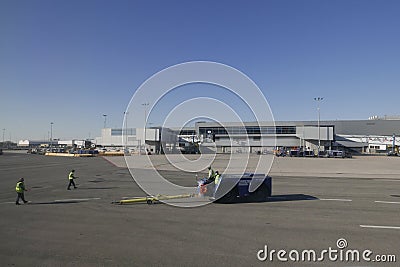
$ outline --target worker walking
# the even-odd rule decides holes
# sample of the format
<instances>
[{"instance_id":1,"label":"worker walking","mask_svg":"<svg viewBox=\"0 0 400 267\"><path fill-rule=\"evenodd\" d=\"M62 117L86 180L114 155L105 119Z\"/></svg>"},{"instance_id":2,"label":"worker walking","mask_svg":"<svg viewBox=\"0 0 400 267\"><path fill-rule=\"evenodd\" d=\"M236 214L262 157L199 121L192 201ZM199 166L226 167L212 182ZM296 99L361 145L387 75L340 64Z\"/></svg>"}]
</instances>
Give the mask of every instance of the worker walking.
<instances>
[{"instance_id":1,"label":"worker walking","mask_svg":"<svg viewBox=\"0 0 400 267\"><path fill-rule=\"evenodd\" d=\"M216 186L219 184L220 180L220 176L221 176L217 170L215 173L215 177L214 182Z\"/></svg>"},{"instance_id":2,"label":"worker walking","mask_svg":"<svg viewBox=\"0 0 400 267\"><path fill-rule=\"evenodd\" d=\"M214 172L211 168L210 166L209 168L209 173L208 178L204 181L203 185L205 185L209 184L213 182L216 184L219 183L220 177L220 175L218 171Z\"/></svg>"},{"instance_id":3,"label":"worker walking","mask_svg":"<svg viewBox=\"0 0 400 267\"><path fill-rule=\"evenodd\" d=\"M215 173L211 166L209 166L208 169L208 175L207 179L209 179L214 180L215 178Z\"/></svg>"},{"instance_id":4,"label":"worker walking","mask_svg":"<svg viewBox=\"0 0 400 267\"><path fill-rule=\"evenodd\" d=\"M219 186L221 180L221 176L217 170L215 174L214 185L215 183L214 190L214 195L215 195Z\"/></svg>"},{"instance_id":5,"label":"worker walking","mask_svg":"<svg viewBox=\"0 0 400 267\"><path fill-rule=\"evenodd\" d=\"M200 189L205 188L206 185L211 183L214 182L214 192L212 197L210 197L210 200L214 201L215 200L215 196L221 179L220 176L221 176L218 171L215 171L215 173L203 183L201 188ZM208 191L205 189L202 190L206 192Z\"/></svg>"},{"instance_id":6,"label":"worker walking","mask_svg":"<svg viewBox=\"0 0 400 267\"><path fill-rule=\"evenodd\" d=\"M27 191L24 184L24 178L22 178L17 182L16 187L17 197L16 201L16 205L20 205L19 201L20 199L25 203L29 202L25 200L24 196L24 192Z\"/></svg>"},{"instance_id":7,"label":"worker walking","mask_svg":"<svg viewBox=\"0 0 400 267\"><path fill-rule=\"evenodd\" d=\"M69 174L68 179L69 177L69 182L67 190L70 190L70 186L73 185L75 190L77 188L74 182L74 179L78 177L76 177L74 176L75 170L71 170L71 172Z\"/></svg>"}]
</instances>

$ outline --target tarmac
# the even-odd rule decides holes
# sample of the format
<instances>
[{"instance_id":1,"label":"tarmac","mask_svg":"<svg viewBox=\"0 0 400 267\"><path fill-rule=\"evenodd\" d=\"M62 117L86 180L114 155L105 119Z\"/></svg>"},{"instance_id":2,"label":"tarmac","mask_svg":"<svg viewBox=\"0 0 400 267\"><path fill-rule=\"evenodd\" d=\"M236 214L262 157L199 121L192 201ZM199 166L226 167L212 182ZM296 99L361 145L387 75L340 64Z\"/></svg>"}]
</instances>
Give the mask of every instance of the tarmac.
<instances>
[{"instance_id":1,"label":"tarmac","mask_svg":"<svg viewBox=\"0 0 400 267\"><path fill-rule=\"evenodd\" d=\"M130 174L122 157L67 158L6 152L0 158L0 258L1 266L332 266L397 266L400 259L399 243L400 235L400 157L356 157L348 159L275 158L270 173L273 180L273 195L267 203L212 204L195 208L180 208L164 204L149 205L145 204L119 205L110 204L115 200L146 195L136 184ZM330 248L345 252L349 250L372 251L371 259L375 260L375 256L395 256L397 262L357 261L331 260L326 254L321 261L282 261L277 257L278 250L292 251L314 250L319 253ZM152 156L156 169L172 182L185 186L195 186L194 172L186 173L171 165L165 157ZM29 190L25 195L30 204L15 206L15 184L21 176L25 178L26 185ZM68 174L71 169L76 169L78 189L67 191ZM229 160L224 156L218 156L213 162L214 169L223 170ZM266 245L270 256L271 250L277 250L271 259L259 260L256 254L263 256ZM251 156L248 166L250 171L260 158ZM337 243L338 239L346 239L347 247L339 249ZM152 168L144 164L143 169ZM198 176L206 174L204 169Z\"/></svg>"}]
</instances>

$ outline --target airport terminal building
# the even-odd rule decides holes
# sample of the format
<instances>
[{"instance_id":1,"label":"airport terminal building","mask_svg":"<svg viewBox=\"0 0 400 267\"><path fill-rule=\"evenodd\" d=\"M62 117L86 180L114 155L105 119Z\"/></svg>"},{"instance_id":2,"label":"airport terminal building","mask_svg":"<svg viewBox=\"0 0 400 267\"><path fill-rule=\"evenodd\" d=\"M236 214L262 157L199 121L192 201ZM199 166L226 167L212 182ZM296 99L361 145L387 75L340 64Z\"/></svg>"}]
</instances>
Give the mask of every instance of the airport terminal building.
<instances>
[{"instance_id":1,"label":"airport terminal building","mask_svg":"<svg viewBox=\"0 0 400 267\"><path fill-rule=\"evenodd\" d=\"M290 148L316 151L320 143L320 150L336 149L364 153L370 153L385 152L394 145L397 150L400 143L400 138L394 138L400 135L400 120L380 119L371 120L321 121L318 128L318 121L301 121L285 122L263 123L218 123L204 122L196 124L196 132L200 138L205 144L215 142L215 146L218 152L222 153L229 152L264 152L273 150L277 148Z\"/></svg>"},{"instance_id":2,"label":"airport terminal building","mask_svg":"<svg viewBox=\"0 0 400 267\"><path fill-rule=\"evenodd\" d=\"M148 153L148 152L157 154L171 152L175 151L177 145L178 145L177 132L168 128L158 127L145 128L147 129L139 128L103 128L101 132L101 136L95 138L94 142L97 146L126 149L130 150L131 152L142 153Z\"/></svg>"},{"instance_id":3,"label":"airport terminal building","mask_svg":"<svg viewBox=\"0 0 400 267\"><path fill-rule=\"evenodd\" d=\"M397 150L400 145L400 119L374 119L372 120L347 120L321 121L318 128L318 121L282 121L263 123L252 122L240 123L229 122L225 123L205 122L197 122L194 127L178 128L174 129L157 127L146 128L146 133L143 128L125 130L128 134L124 135L124 130L107 128L102 130L102 136L96 139L96 144L104 146L123 146L124 144L137 150L145 148L154 153L178 152L194 143L198 143L204 152L210 151L220 153L266 153L274 151L278 148L297 149L312 151L317 151L319 145L321 151L325 150L336 149L362 153L385 153L394 146Z\"/></svg>"},{"instance_id":4,"label":"airport terminal building","mask_svg":"<svg viewBox=\"0 0 400 267\"><path fill-rule=\"evenodd\" d=\"M222 153L265 153L283 147L287 148L304 147L310 150L314 149L318 144L319 139L322 146L331 146L334 141L334 126L330 125L321 125L319 128L311 123L297 122L253 123L212 123L206 122L196 124L196 132L203 145L214 146L217 152Z\"/></svg>"},{"instance_id":5,"label":"airport terminal building","mask_svg":"<svg viewBox=\"0 0 400 267\"><path fill-rule=\"evenodd\" d=\"M400 144L400 119L379 119L375 118L367 120L348 120L320 121L319 126L317 121L300 121L252 122L239 123L233 122L222 123L208 122L197 122L194 127L176 128L155 127L147 128L132 128L124 129L104 128L101 132L101 136L91 140L94 145L104 147L111 147L119 149L128 149L132 152L146 153L150 152L155 154L166 153L195 153L199 152L204 153L270 153L278 149L312 151L317 152L319 146L321 151L334 149L359 153L385 153L393 149L398 152ZM50 143L49 141L41 141L21 140L18 146L27 148ZM76 140L69 141L53 140L53 145L59 145L68 146L69 143L79 145Z\"/></svg>"}]
</instances>

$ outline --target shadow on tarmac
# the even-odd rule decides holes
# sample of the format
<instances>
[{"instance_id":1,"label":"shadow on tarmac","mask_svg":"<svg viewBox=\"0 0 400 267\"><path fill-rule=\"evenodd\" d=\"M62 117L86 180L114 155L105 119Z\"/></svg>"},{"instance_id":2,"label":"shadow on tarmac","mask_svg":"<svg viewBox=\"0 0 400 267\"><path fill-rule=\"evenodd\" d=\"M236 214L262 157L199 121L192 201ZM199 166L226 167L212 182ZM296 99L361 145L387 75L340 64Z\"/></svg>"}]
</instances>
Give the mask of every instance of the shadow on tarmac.
<instances>
[{"instance_id":1,"label":"shadow on tarmac","mask_svg":"<svg viewBox=\"0 0 400 267\"><path fill-rule=\"evenodd\" d=\"M310 195L300 194L290 194L286 195L274 195L269 198L267 202L276 202L291 201L295 201L314 200L318 200L318 198Z\"/></svg>"},{"instance_id":2,"label":"shadow on tarmac","mask_svg":"<svg viewBox=\"0 0 400 267\"><path fill-rule=\"evenodd\" d=\"M266 200L261 200L263 201L257 200L243 198L243 199L238 198L237 200L230 202L215 202L213 203L222 204L232 204L253 203L265 203L276 202L297 201L314 200L318 200L318 198L310 195L300 194L290 194L286 195L273 195Z\"/></svg>"}]
</instances>

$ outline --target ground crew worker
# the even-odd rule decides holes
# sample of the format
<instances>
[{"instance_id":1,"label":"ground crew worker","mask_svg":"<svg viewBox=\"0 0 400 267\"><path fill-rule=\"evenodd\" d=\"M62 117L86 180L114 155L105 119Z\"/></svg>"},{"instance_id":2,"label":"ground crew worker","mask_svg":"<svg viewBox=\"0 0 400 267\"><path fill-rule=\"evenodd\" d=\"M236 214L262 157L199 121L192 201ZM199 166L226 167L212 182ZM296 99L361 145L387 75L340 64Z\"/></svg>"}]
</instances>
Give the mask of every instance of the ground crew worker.
<instances>
[{"instance_id":1,"label":"ground crew worker","mask_svg":"<svg viewBox=\"0 0 400 267\"><path fill-rule=\"evenodd\" d=\"M209 183L215 182L215 185L216 183L217 185L216 180L218 176L218 181L219 183L219 178L220 176L217 170L215 173L211 168L210 166L209 168L209 174L208 179L202 184L204 185L211 184Z\"/></svg>"},{"instance_id":2,"label":"ground crew worker","mask_svg":"<svg viewBox=\"0 0 400 267\"><path fill-rule=\"evenodd\" d=\"M217 170L215 173L215 177L214 182L216 186L219 184L220 180L220 176L221 176Z\"/></svg>"},{"instance_id":3,"label":"ground crew worker","mask_svg":"<svg viewBox=\"0 0 400 267\"><path fill-rule=\"evenodd\" d=\"M24 195L24 191L27 191L24 184L24 178L22 178L17 182L16 187L17 197L16 201L16 205L20 205L19 200L20 198L25 203L29 202L25 200Z\"/></svg>"},{"instance_id":4,"label":"ground crew worker","mask_svg":"<svg viewBox=\"0 0 400 267\"><path fill-rule=\"evenodd\" d=\"M218 171L215 172L214 187L214 193L213 197L210 198L211 201L214 201L216 196L217 191L221 180L220 176L221 178L221 176Z\"/></svg>"},{"instance_id":5,"label":"ground crew worker","mask_svg":"<svg viewBox=\"0 0 400 267\"><path fill-rule=\"evenodd\" d=\"M214 191L214 197L216 194L217 190L219 186L219 184L221 180L220 176L221 178L221 176L217 170L216 173L214 183L215 184Z\"/></svg>"},{"instance_id":6,"label":"ground crew worker","mask_svg":"<svg viewBox=\"0 0 400 267\"><path fill-rule=\"evenodd\" d=\"M215 195L220 182L220 175L218 171L217 170L214 174L214 177L209 178L203 183L201 188L199 189L201 190L203 188L206 188L205 185L209 184L213 182L214 182L214 194L211 198L210 196L210 200L214 201L215 199ZM205 189L204 192L204 193L208 191Z\"/></svg>"},{"instance_id":7,"label":"ground crew worker","mask_svg":"<svg viewBox=\"0 0 400 267\"><path fill-rule=\"evenodd\" d=\"M68 179L69 177L69 182L67 190L70 190L70 186L73 185L75 190L77 188L74 182L74 180L76 177L74 175L75 170L71 170L71 172L69 174Z\"/></svg>"},{"instance_id":8,"label":"ground crew worker","mask_svg":"<svg viewBox=\"0 0 400 267\"><path fill-rule=\"evenodd\" d=\"M208 177L206 178L211 179L215 179L215 173L213 169L212 169L210 165L208 168L209 172L208 170Z\"/></svg>"}]
</instances>

